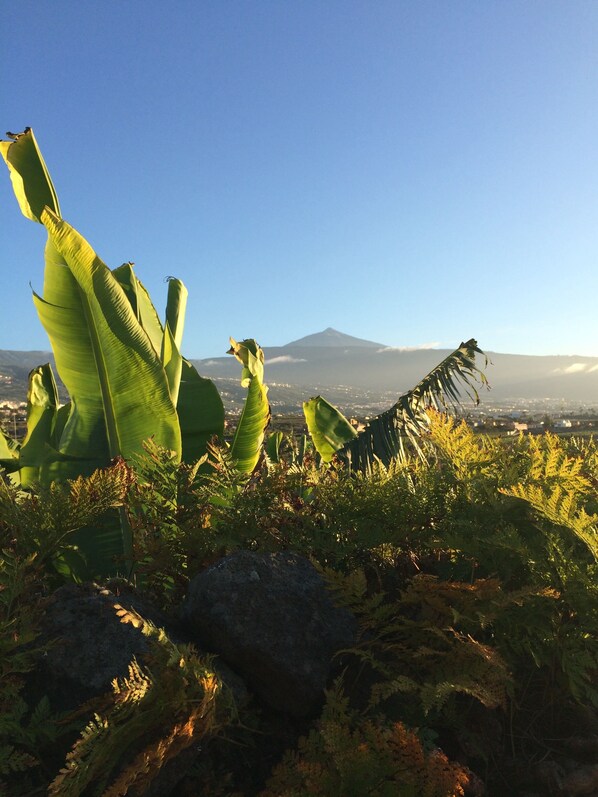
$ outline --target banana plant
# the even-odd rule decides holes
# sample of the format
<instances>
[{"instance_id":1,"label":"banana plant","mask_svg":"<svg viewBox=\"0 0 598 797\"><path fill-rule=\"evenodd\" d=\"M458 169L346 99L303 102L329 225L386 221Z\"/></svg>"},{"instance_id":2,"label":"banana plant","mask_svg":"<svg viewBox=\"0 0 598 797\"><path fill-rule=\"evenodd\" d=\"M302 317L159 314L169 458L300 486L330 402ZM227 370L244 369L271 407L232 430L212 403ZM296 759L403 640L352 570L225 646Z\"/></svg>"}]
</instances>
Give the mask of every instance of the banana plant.
<instances>
[{"instance_id":1,"label":"banana plant","mask_svg":"<svg viewBox=\"0 0 598 797\"><path fill-rule=\"evenodd\" d=\"M142 453L143 442L151 437L156 445L174 451L176 460L195 461L204 454L210 438L224 435L224 410L221 398L212 380L201 377L191 363L180 355L187 295L181 281L170 277L164 325L130 262L112 270L105 265L85 239L62 218L57 194L31 128L0 143L0 152L7 165L22 215L44 226L47 232L43 295L33 294L34 305L50 340L58 371L71 400L60 408L50 365L42 366L30 374L27 436L21 445L0 434L0 463L24 488L88 474L119 456L129 460ZM247 402L233 446L240 470L250 471L256 464L269 411L263 379L263 354L254 341L244 341L238 350L252 352L243 367L249 369ZM111 552L131 558L132 541L121 517L121 539ZM261 371L252 364L261 358Z\"/></svg>"},{"instance_id":2,"label":"banana plant","mask_svg":"<svg viewBox=\"0 0 598 797\"><path fill-rule=\"evenodd\" d=\"M353 469L368 472L377 459L387 466L393 458L404 458L408 442L419 457L425 458L426 447L425 434L429 424L426 409L431 407L437 409L460 405L463 391L474 403L479 403L479 396L475 386L476 382L487 385L485 374L475 365L475 354L484 355L474 339L470 339L449 355L412 389L402 395L394 405L370 421L361 432L357 432L340 411L320 396L315 397L304 403L303 407L307 426L315 447L325 464L336 457Z\"/></svg>"}]
</instances>

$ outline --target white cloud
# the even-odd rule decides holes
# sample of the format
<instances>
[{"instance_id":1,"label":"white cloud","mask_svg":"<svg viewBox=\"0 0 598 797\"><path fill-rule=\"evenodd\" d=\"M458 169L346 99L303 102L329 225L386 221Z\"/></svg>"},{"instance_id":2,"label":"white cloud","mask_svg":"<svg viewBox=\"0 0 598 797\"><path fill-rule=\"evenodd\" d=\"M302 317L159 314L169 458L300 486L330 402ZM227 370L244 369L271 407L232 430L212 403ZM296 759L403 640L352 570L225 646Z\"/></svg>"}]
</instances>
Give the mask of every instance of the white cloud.
<instances>
[{"instance_id":1,"label":"white cloud","mask_svg":"<svg viewBox=\"0 0 598 797\"><path fill-rule=\"evenodd\" d=\"M585 371L587 367L587 363L574 363L564 369L564 373L569 374L577 373Z\"/></svg>"},{"instance_id":2,"label":"white cloud","mask_svg":"<svg viewBox=\"0 0 598 797\"><path fill-rule=\"evenodd\" d=\"M271 365L285 363L291 363L306 362L306 359L302 358L296 358L289 355L284 355L265 360L267 365Z\"/></svg>"},{"instance_id":3,"label":"white cloud","mask_svg":"<svg viewBox=\"0 0 598 797\"><path fill-rule=\"evenodd\" d=\"M589 373L593 371L598 370L598 365L595 365L589 368L587 363L576 362L564 368L557 368L553 370L553 373L568 374L572 374L581 373L585 371Z\"/></svg>"},{"instance_id":4,"label":"white cloud","mask_svg":"<svg viewBox=\"0 0 598 797\"><path fill-rule=\"evenodd\" d=\"M395 347L389 346L378 349L375 353L396 352L406 352L422 350L433 349L437 348L439 346L439 342L430 342L413 346L399 347Z\"/></svg>"},{"instance_id":5,"label":"white cloud","mask_svg":"<svg viewBox=\"0 0 598 797\"><path fill-rule=\"evenodd\" d=\"M201 363L201 367L208 367L212 366L217 365L219 364L217 360L216 360L210 359L212 360L206 360Z\"/></svg>"}]
</instances>

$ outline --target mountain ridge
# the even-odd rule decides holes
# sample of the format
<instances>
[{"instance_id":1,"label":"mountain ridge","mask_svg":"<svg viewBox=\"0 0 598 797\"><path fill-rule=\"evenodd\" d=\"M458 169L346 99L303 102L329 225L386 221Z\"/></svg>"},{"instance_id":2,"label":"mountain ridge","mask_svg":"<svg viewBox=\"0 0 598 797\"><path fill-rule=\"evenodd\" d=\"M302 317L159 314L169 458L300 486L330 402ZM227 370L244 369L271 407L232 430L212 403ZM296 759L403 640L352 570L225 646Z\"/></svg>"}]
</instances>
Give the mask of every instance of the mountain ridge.
<instances>
[{"instance_id":1,"label":"mountain ridge","mask_svg":"<svg viewBox=\"0 0 598 797\"><path fill-rule=\"evenodd\" d=\"M264 347L267 383L270 387L272 400L283 389L293 388L296 394L304 392L306 398L318 392L326 394L330 387L338 388L342 395L352 396L357 401L373 401L374 395L397 396L413 387L454 349L392 347L354 337L329 327L324 330L278 347ZM598 405L598 358L572 355L527 355L486 352L489 362L485 372L492 389L489 393L481 391L482 401L512 399L537 400L544 399L573 401ZM0 398L26 400L27 375L31 369L46 362L55 363L51 352L0 350ZM191 360L203 376L228 381L233 384L239 380L239 365L233 357L225 356ZM478 366L483 368L484 360L478 356Z\"/></svg>"}]
</instances>

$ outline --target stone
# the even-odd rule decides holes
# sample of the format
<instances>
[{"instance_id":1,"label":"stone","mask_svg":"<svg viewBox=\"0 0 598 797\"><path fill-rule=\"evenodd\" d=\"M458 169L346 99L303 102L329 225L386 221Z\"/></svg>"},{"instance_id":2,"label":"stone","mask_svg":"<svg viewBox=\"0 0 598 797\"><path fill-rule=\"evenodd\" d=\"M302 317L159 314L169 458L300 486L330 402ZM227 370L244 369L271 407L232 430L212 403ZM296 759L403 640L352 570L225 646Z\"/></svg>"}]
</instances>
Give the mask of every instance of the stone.
<instances>
[{"instance_id":1,"label":"stone","mask_svg":"<svg viewBox=\"0 0 598 797\"><path fill-rule=\"evenodd\" d=\"M111 691L111 683L114 678L126 675L128 666L133 657L142 658L149 650L147 642L140 629L128 623L121 623L114 606L119 603L127 608L134 607L143 617L149 619L147 608L129 596L117 596L109 590L94 584L67 584L59 589L50 597L41 626L43 632L38 642L54 641L45 655L40 668L47 680L48 691L52 704L64 711L73 708L90 699Z\"/></svg>"},{"instance_id":2,"label":"stone","mask_svg":"<svg viewBox=\"0 0 598 797\"><path fill-rule=\"evenodd\" d=\"M357 628L356 620L349 611L334 606L324 580L307 558L288 552L269 553L238 551L222 559L193 578L181 613L188 632L201 647L218 653L245 681L258 697L272 708L296 717L307 717L321 705L324 690L330 678L334 653L355 643Z\"/></svg>"},{"instance_id":3,"label":"stone","mask_svg":"<svg viewBox=\"0 0 598 797\"><path fill-rule=\"evenodd\" d=\"M129 610L133 608L145 619L166 630L176 642L178 630L175 625L173 634L167 617L131 588L111 586L114 591L94 584L68 584L58 589L49 599L41 625L42 633L35 643L43 645L53 641L31 677L28 690L34 704L45 693L54 711L70 711L90 699L111 692L112 679L127 675L129 662L135 657L142 663L144 655L149 652L147 639L140 630L130 623L122 623L116 609L117 604ZM201 751L203 743L194 742L163 767L147 789L141 792L131 790L131 797L165 797L171 793L193 764ZM230 674L233 696L247 694L245 686L234 673L225 673L214 667L226 683ZM66 748L61 752L63 761ZM68 746L75 740L69 739Z\"/></svg>"}]
</instances>

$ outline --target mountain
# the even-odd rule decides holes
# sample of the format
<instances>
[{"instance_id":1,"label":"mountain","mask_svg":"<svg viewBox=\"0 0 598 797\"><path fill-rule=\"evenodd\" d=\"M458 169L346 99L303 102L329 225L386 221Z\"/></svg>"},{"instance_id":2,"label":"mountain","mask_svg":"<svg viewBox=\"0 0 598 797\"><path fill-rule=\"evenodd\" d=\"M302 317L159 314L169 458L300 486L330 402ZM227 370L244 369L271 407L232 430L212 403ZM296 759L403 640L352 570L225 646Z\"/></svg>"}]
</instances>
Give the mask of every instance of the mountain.
<instances>
[{"instance_id":1,"label":"mountain","mask_svg":"<svg viewBox=\"0 0 598 797\"><path fill-rule=\"evenodd\" d=\"M376 348L380 348L382 344L358 338L352 336L338 331L330 327L321 332L309 335L285 345L281 348L302 347L334 347L338 348L347 347Z\"/></svg>"},{"instance_id":2,"label":"mountain","mask_svg":"<svg viewBox=\"0 0 598 797\"><path fill-rule=\"evenodd\" d=\"M369 412L390 406L399 395L412 387L450 353L450 349L399 349L359 338L329 328L279 347L264 347L266 381L270 388L269 396L275 412L295 412L300 410L301 401L320 393L345 410ZM545 400L598 406L598 357L517 355L489 352L486 374L492 388L490 392L480 391L482 402L487 403L522 400L528 402ZM25 400L28 372L37 365L54 360L49 352L0 351L0 399ZM238 363L231 355L193 361L201 374L215 380L227 407L240 408L245 392L239 383L240 371ZM478 365L483 366L483 358L478 358Z\"/></svg>"}]
</instances>

